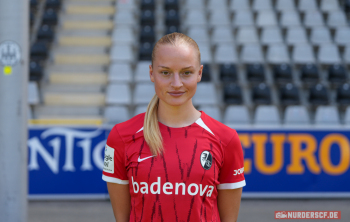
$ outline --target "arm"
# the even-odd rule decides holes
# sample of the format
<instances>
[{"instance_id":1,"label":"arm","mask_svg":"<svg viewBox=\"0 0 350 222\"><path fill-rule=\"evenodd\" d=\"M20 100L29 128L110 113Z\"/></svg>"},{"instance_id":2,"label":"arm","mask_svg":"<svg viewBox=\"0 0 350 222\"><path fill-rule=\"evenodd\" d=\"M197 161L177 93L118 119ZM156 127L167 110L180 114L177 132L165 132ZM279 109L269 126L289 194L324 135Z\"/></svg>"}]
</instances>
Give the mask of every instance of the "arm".
<instances>
[{"instance_id":1,"label":"arm","mask_svg":"<svg viewBox=\"0 0 350 222\"><path fill-rule=\"evenodd\" d=\"M242 188L238 188L236 189L226 189L218 190L218 208L220 216L221 222L235 222L237 221L240 205L241 200Z\"/></svg>"},{"instance_id":2,"label":"arm","mask_svg":"<svg viewBox=\"0 0 350 222\"><path fill-rule=\"evenodd\" d=\"M129 222L130 212L130 198L129 185L120 184L107 182L107 186L112 206L114 215L116 220L116 222Z\"/></svg>"}]
</instances>

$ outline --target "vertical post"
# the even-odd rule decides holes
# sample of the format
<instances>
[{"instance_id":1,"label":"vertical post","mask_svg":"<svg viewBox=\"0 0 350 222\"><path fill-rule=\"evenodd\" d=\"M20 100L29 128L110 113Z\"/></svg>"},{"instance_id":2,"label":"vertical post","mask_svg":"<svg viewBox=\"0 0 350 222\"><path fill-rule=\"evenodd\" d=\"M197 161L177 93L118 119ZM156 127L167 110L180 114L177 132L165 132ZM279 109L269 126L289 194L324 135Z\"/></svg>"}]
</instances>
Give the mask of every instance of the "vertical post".
<instances>
[{"instance_id":1,"label":"vertical post","mask_svg":"<svg viewBox=\"0 0 350 222\"><path fill-rule=\"evenodd\" d=\"M9 222L23 222L27 221L27 194L28 190L27 161L27 114L28 110L27 99L28 70L29 14L29 0L0 0L0 221Z\"/></svg>"}]
</instances>

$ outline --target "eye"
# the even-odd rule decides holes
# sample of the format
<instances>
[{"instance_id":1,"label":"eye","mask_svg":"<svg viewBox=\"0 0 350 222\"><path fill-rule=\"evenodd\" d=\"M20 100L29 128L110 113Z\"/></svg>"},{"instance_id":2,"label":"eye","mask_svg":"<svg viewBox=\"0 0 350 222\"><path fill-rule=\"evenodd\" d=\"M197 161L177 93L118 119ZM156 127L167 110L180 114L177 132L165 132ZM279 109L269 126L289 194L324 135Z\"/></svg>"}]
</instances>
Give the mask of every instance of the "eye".
<instances>
[{"instance_id":1,"label":"eye","mask_svg":"<svg viewBox=\"0 0 350 222\"><path fill-rule=\"evenodd\" d=\"M182 73L186 76L187 76L191 74L193 72L189 71L186 71Z\"/></svg>"},{"instance_id":2,"label":"eye","mask_svg":"<svg viewBox=\"0 0 350 222\"><path fill-rule=\"evenodd\" d=\"M162 71L161 73L164 75L168 75L171 74L167 71Z\"/></svg>"}]
</instances>

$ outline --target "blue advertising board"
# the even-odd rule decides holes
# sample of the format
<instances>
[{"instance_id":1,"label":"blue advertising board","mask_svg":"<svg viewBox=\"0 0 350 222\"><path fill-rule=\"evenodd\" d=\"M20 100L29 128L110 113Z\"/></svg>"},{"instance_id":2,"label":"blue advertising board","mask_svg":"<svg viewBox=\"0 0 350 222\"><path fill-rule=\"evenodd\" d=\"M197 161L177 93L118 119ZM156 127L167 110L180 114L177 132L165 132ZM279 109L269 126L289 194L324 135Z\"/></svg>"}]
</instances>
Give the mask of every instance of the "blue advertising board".
<instances>
[{"instance_id":1,"label":"blue advertising board","mask_svg":"<svg viewBox=\"0 0 350 222\"><path fill-rule=\"evenodd\" d=\"M243 190L243 197L350 197L350 129L345 130L339 129L332 130L312 129L304 129L300 130L292 129L244 129L237 130L245 153L244 171L247 184ZM28 149L29 195L30 199L81 198L108 198L106 183L101 179L104 156L104 147L111 128L107 127L98 128L68 127L43 127L33 126L29 128Z\"/></svg>"}]
</instances>

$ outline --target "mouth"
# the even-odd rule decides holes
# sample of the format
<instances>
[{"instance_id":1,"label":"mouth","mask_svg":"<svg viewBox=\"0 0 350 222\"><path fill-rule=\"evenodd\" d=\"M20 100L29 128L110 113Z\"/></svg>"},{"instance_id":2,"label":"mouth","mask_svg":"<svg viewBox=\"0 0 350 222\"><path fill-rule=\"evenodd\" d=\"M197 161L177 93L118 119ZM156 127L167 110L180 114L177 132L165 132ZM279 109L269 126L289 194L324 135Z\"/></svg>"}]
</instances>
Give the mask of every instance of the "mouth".
<instances>
[{"instance_id":1,"label":"mouth","mask_svg":"<svg viewBox=\"0 0 350 222\"><path fill-rule=\"evenodd\" d=\"M182 96L185 92L179 91L172 91L167 93L170 95L176 97Z\"/></svg>"}]
</instances>

